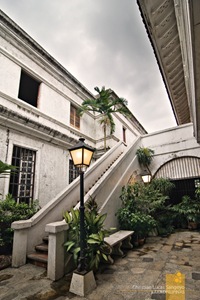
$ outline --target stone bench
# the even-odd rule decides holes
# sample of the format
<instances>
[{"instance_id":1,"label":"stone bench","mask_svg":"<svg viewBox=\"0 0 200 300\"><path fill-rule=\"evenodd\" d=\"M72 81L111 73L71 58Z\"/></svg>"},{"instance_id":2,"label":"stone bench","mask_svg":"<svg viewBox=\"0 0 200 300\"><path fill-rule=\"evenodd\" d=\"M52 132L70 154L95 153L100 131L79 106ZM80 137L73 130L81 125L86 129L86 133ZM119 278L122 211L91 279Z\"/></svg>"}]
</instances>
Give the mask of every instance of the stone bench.
<instances>
[{"instance_id":1,"label":"stone bench","mask_svg":"<svg viewBox=\"0 0 200 300\"><path fill-rule=\"evenodd\" d=\"M111 255L116 255L123 256L124 254L123 250L121 249L132 249L133 247L133 245L131 243L131 237L135 231L122 230L118 231L103 239L111 246L112 250ZM108 259L110 263L114 263L114 261L110 255L108 258Z\"/></svg>"}]
</instances>

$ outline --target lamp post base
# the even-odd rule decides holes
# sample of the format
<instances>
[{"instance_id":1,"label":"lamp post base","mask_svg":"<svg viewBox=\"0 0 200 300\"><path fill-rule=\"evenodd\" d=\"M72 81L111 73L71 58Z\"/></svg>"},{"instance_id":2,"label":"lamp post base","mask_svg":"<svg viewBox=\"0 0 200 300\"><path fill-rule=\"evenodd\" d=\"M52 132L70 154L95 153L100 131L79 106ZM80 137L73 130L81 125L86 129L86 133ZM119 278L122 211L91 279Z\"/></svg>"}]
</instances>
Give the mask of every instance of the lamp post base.
<instances>
[{"instance_id":1,"label":"lamp post base","mask_svg":"<svg viewBox=\"0 0 200 300\"><path fill-rule=\"evenodd\" d=\"M81 272L77 272L75 271L72 276L72 278L69 291L75 294L80 296L84 296L96 288L96 282L94 276L93 271L86 272L86 271Z\"/></svg>"}]
</instances>

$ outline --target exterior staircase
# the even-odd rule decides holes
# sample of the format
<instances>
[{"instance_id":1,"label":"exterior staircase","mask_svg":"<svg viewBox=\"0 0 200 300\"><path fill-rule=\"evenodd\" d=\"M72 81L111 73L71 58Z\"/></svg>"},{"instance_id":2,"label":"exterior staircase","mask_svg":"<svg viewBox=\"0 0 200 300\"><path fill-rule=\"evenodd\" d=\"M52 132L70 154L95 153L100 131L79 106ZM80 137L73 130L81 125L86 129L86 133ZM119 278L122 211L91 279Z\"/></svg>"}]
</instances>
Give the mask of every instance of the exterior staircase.
<instances>
[{"instance_id":1,"label":"exterior staircase","mask_svg":"<svg viewBox=\"0 0 200 300\"><path fill-rule=\"evenodd\" d=\"M53 280L57 280L63 276L64 256L64 250L62 246L64 242L64 236L67 229L67 225L63 219L63 212L67 210L69 211L71 207L79 207L80 187L80 182L78 177L53 199L49 201L46 205L29 220L19 221L12 223L12 227L14 230L14 236L12 262L12 267L18 267L23 265L28 262L47 268L48 276ZM121 142L118 143L101 157L92 165L88 169L84 176L85 202L91 197L95 199L100 210L100 213L106 213L110 216L105 221L105 228L117 227L117 223L116 212L121 205L121 201L119 197L122 188L128 181L134 170L138 169L138 164L135 153L140 143L140 137L139 137L128 147ZM42 238L49 233L49 250L47 241ZM51 257L47 266L48 256L48 252Z\"/></svg>"},{"instance_id":2,"label":"exterior staircase","mask_svg":"<svg viewBox=\"0 0 200 300\"><path fill-rule=\"evenodd\" d=\"M43 238L43 243L40 244L35 246L35 252L32 253L27 255L27 263L30 263L43 268L47 269L48 259L48 236L47 236Z\"/></svg>"},{"instance_id":3,"label":"exterior staircase","mask_svg":"<svg viewBox=\"0 0 200 300\"><path fill-rule=\"evenodd\" d=\"M48 259L48 236L47 236L43 238L43 243L40 244L35 246L35 251L27 255L27 263L30 263L43 268L47 269ZM100 179L109 169L114 163L122 154L122 151L107 167L105 170L97 179L89 188L84 194L86 195L90 190Z\"/></svg>"}]
</instances>

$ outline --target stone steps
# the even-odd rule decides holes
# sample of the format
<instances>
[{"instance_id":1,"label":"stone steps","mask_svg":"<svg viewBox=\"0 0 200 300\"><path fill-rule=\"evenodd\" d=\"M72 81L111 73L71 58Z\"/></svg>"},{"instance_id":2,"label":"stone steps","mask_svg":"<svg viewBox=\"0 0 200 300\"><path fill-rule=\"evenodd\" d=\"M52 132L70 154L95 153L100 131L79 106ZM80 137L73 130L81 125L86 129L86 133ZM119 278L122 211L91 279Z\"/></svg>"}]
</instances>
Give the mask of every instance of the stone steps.
<instances>
[{"instance_id":1,"label":"stone steps","mask_svg":"<svg viewBox=\"0 0 200 300\"><path fill-rule=\"evenodd\" d=\"M27 263L30 263L43 268L47 269L48 257L48 237L44 237L43 241L44 242L40 244L35 246L35 252L31 253L27 255Z\"/></svg>"}]
</instances>

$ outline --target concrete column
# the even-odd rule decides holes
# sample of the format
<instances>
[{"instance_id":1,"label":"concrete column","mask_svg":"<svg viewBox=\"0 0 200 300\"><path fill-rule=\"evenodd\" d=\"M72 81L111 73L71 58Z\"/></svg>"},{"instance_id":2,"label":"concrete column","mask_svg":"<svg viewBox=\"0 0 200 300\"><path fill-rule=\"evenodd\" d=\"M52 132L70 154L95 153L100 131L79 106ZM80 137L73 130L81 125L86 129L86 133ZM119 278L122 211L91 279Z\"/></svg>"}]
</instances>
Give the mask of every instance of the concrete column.
<instances>
[{"instance_id":1,"label":"concrete column","mask_svg":"<svg viewBox=\"0 0 200 300\"><path fill-rule=\"evenodd\" d=\"M54 281L55 281L63 277L65 273L65 253L66 251L64 247L64 242L66 241L66 237L68 226L65 221L60 221L62 222L57 222L51 223L46 225L45 231L49 233L48 255L47 277Z\"/></svg>"},{"instance_id":2,"label":"concrete column","mask_svg":"<svg viewBox=\"0 0 200 300\"><path fill-rule=\"evenodd\" d=\"M24 220L26 221L21 221L13 222L11 226L14 230L13 250L12 257L12 267L19 267L26 264L27 249L28 233L30 226L31 228L31 222L28 220Z\"/></svg>"}]
</instances>

